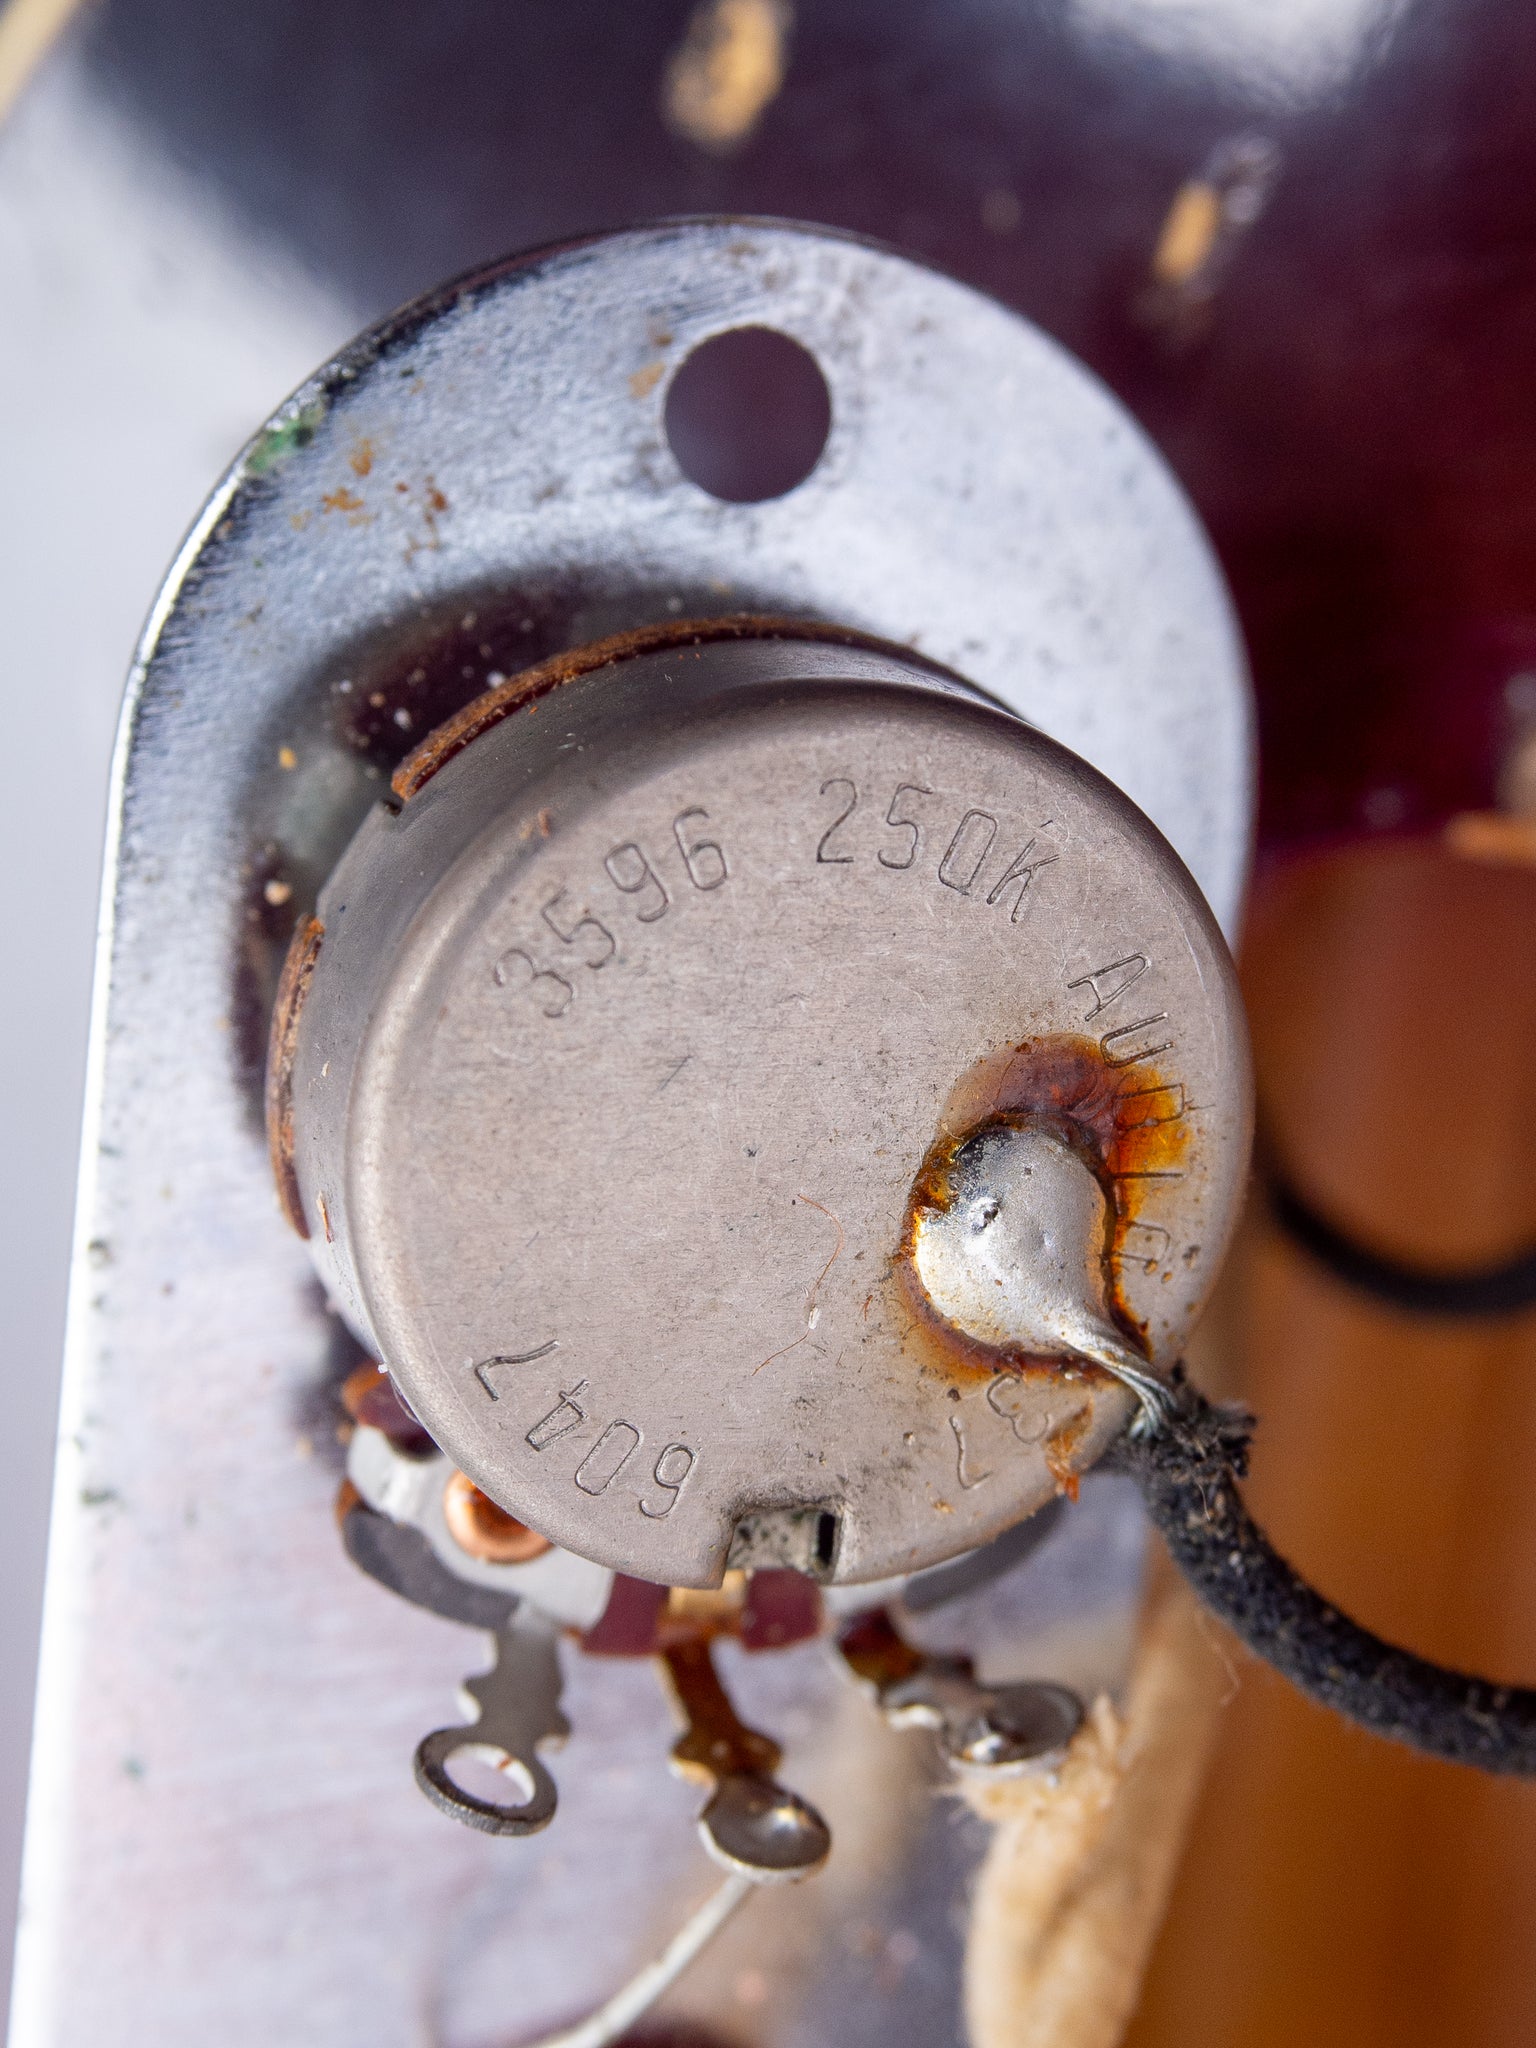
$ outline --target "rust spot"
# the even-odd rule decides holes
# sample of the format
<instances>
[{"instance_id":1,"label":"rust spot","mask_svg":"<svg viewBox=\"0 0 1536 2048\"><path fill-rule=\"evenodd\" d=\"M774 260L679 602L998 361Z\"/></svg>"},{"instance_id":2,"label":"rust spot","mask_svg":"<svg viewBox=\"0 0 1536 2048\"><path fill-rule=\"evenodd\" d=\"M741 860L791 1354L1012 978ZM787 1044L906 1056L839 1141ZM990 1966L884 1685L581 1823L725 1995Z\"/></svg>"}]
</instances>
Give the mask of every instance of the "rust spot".
<instances>
[{"instance_id":1,"label":"rust spot","mask_svg":"<svg viewBox=\"0 0 1536 2048\"><path fill-rule=\"evenodd\" d=\"M1179 1171L1189 1143L1182 1084L1168 1081L1148 1060L1121 1066L1106 1058L1098 1041L1083 1035L1062 1034L1030 1040L983 1058L958 1081L941 1112L938 1137L914 1183L914 1200L922 1187L939 1188L950 1160L989 1121L1047 1117L1066 1126L1111 1196L1116 1215L1115 1253L1119 1253L1126 1229L1138 1219L1145 1177Z\"/></svg>"},{"instance_id":2,"label":"rust spot","mask_svg":"<svg viewBox=\"0 0 1536 2048\"><path fill-rule=\"evenodd\" d=\"M299 1236L307 1240L311 1232L304 1214L293 1159L292 1069L296 1051L300 1013L318 961L325 926L313 915L296 926L280 977L270 1034L265 1091L265 1111L270 1157L284 1214Z\"/></svg>"},{"instance_id":3,"label":"rust spot","mask_svg":"<svg viewBox=\"0 0 1536 2048\"><path fill-rule=\"evenodd\" d=\"M341 512L352 514L361 512L365 509L364 500L344 485L333 492L325 494L321 499L322 510L326 512Z\"/></svg>"},{"instance_id":4,"label":"rust spot","mask_svg":"<svg viewBox=\"0 0 1536 2048\"><path fill-rule=\"evenodd\" d=\"M632 373L627 381L632 398L643 399L651 392L664 374L665 362L658 360L650 363Z\"/></svg>"},{"instance_id":5,"label":"rust spot","mask_svg":"<svg viewBox=\"0 0 1536 2048\"><path fill-rule=\"evenodd\" d=\"M552 1547L549 1541L503 1510L459 1470L448 1476L443 1495L444 1517L450 1534L466 1555L492 1564L517 1564L531 1561L547 1552Z\"/></svg>"},{"instance_id":6,"label":"rust spot","mask_svg":"<svg viewBox=\"0 0 1536 2048\"><path fill-rule=\"evenodd\" d=\"M349 453L349 465L356 476L362 478L370 474L373 467L375 452L371 438L364 437L359 439Z\"/></svg>"},{"instance_id":7,"label":"rust spot","mask_svg":"<svg viewBox=\"0 0 1536 2048\"><path fill-rule=\"evenodd\" d=\"M1093 1413L1092 1403L1086 1403L1046 1438L1043 1448L1046 1465L1059 1493L1075 1502L1079 1496L1081 1474L1071 1463L1091 1424Z\"/></svg>"},{"instance_id":8,"label":"rust spot","mask_svg":"<svg viewBox=\"0 0 1536 2048\"><path fill-rule=\"evenodd\" d=\"M562 685L597 670L644 654L742 639L796 640L875 648L912 660L911 650L895 649L869 636L829 625L765 615L737 614L715 619L670 622L633 629L555 656L512 677L480 695L432 731L400 764L392 777L392 791L407 802L451 759L516 711L529 708Z\"/></svg>"},{"instance_id":9,"label":"rust spot","mask_svg":"<svg viewBox=\"0 0 1536 2048\"><path fill-rule=\"evenodd\" d=\"M1130 1338L1144 1348L1145 1334L1123 1300L1120 1261L1128 1232L1135 1226L1155 1176L1179 1170L1190 1139L1181 1083L1170 1083L1148 1060L1116 1067L1093 1038L1066 1034L1029 1040L983 1058L957 1081L940 1115L939 1131L914 1180L902 1241L892 1269L910 1322L907 1345L924 1366L950 1379L994 1378L999 1374L1081 1384L1088 1399L1045 1443L1046 1462L1059 1488L1075 1496L1077 1478L1070 1461L1091 1426L1095 1393L1120 1386L1113 1376L1092 1362L1033 1357L981 1343L939 1317L916 1276L914 1252L918 1211L948 1207L953 1160L967 1142L988 1126L1042 1118L1061 1131L1098 1178L1110 1202L1109 1296L1112 1313Z\"/></svg>"}]
</instances>

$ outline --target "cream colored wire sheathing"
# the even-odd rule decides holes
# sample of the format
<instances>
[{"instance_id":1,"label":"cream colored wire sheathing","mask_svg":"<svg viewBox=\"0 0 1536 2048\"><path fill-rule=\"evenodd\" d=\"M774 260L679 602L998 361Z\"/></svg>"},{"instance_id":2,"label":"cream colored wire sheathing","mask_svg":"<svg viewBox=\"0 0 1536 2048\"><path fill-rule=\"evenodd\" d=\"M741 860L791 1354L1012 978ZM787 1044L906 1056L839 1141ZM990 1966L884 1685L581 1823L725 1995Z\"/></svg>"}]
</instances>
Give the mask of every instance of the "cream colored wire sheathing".
<instances>
[{"instance_id":1,"label":"cream colored wire sheathing","mask_svg":"<svg viewBox=\"0 0 1536 2048\"><path fill-rule=\"evenodd\" d=\"M1217 1644L1216 1630L1188 1589L1161 1561L1148 1601L1122 1719L1105 1697L1096 1702L1057 1774L967 1784L968 1801L995 1829L976 1888L965 1963L965 2006L972 2048L1116 2048L1134 2011L1148 1957L1163 1915L1222 1705L1232 1691L1232 1673Z\"/></svg>"},{"instance_id":2,"label":"cream colored wire sheathing","mask_svg":"<svg viewBox=\"0 0 1536 2048\"><path fill-rule=\"evenodd\" d=\"M82 0L8 0L0 9L0 122L9 114L39 63L79 8Z\"/></svg>"}]
</instances>

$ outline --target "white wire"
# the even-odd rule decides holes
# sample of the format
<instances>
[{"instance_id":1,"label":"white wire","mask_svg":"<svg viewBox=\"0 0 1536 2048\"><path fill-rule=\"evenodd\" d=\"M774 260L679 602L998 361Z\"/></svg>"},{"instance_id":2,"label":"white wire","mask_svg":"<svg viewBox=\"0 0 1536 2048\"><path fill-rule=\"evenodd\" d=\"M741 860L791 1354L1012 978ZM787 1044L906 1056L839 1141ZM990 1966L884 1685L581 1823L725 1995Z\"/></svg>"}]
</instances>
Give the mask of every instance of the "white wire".
<instances>
[{"instance_id":1,"label":"white wire","mask_svg":"<svg viewBox=\"0 0 1536 2048\"><path fill-rule=\"evenodd\" d=\"M610 2048L667 1989L681 1976L761 1881L744 1874L732 1874L696 1910L656 1959L639 1970L622 1989L580 2023L526 2044L524 2048Z\"/></svg>"}]
</instances>

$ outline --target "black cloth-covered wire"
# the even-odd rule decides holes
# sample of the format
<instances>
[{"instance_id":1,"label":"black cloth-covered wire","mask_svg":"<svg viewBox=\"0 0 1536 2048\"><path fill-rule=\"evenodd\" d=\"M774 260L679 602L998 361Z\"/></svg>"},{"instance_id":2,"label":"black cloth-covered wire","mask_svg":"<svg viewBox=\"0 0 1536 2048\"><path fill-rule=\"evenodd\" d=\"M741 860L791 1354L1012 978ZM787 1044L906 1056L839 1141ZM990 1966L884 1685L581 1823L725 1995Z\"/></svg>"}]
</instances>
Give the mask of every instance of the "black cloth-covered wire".
<instances>
[{"instance_id":1,"label":"black cloth-covered wire","mask_svg":"<svg viewBox=\"0 0 1536 2048\"><path fill-rule=\"evenodd\" d=\"M1502 1774L1536 1775L1536 1688L1506 1686L1440 1666L1382 1640L1332 1606L1277 1553L1245 1509L1237 1483L1246 1474L1253 1419L1242 1410L1212 1405L1180 1373L1170 1414L1158 1430L1123 1437L1105 1461L1134 1475L1170 1554L1198 1596L1245 1644L1308 1695L1373 1732L1438 1757Z\"/></svg>"}]
</instances>

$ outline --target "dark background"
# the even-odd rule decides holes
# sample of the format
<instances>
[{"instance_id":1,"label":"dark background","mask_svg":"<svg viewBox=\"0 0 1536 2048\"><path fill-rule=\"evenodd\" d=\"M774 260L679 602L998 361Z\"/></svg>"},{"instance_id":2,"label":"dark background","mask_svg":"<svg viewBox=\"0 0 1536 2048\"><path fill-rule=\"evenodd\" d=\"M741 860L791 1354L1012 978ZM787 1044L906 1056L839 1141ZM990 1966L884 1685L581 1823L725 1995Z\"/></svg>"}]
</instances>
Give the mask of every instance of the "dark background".
<instances>
[{"instance_id":1,"label":"dark background","mask_svg":"<svg viewBox=\"0 0 1536 2048\"><path fill-rule=\"evenodd\" d=\"M1504 685L1536 658L1536 414L1529 371L1536 334L1536 36L1518 0L1421 0L1402 14L1361 15L1353 62L1307 67L1302 7L1289 68L1255 48L1244 0L1204 6L1202 39L1170 52L1133 33L1165 12L1123 0L1109 26L1056 0L803 0L782 89L735 153L715 156L667 129L659 86L691 15L686 0L651 4L260 0L232 9L171 0L112 0L90 20L86 57L99 86L239 212L372 319L458 270L563 237L682 211L746 211L830 223L890 240L1009 302L1080 354L1128 401L1172 459L1212 530L1236 593L1261 695L1265 841L1420 822L1487 801L1505 729ZM1148 265L1174 194L1226 140L1259 135L1279 153L1270 197L1193 324L1147 319Z\"/></svg>"}]
</instances>

